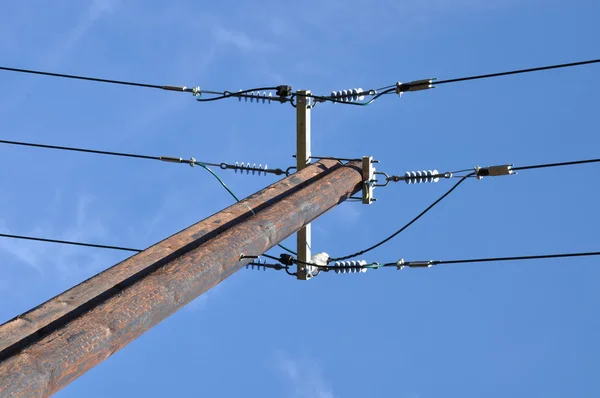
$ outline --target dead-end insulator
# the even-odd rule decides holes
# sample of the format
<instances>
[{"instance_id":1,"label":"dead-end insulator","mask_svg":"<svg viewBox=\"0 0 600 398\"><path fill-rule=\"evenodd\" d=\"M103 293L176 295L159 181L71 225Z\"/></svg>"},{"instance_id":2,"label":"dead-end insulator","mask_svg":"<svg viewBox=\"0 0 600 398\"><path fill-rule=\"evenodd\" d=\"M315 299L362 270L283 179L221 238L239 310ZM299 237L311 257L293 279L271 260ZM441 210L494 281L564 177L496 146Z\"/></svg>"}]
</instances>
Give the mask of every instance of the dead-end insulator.
<instances>
[{"instance_id":1,"label":"dead-end insulator","mask_svg":"<svg viewBox=\"0 0 600 398\"><path fill-rule=\"evenodd\" d=\"M364 260L354 260L350 261L336 261L329 265L329 270L334 270L336 274L355 273L363 273L367 271L366 264L368 263Z\"/></svg>"},{"instance_id":2,"label":"dead-end insulator","mask_svg":"<svg viewBox=\"0 0 600 398\"><path fill-rule=\"evenodd\" d=\"M246 265L245 268L248 269L260 271L266 271L267 267L266 266L266 260L258 260L258 259Z\"/></svg>"},{"instance_id":3,"label":"dead-end insulator","mask_svg":"<svg viewBox=\"0 0 600 398\"><path fill-rule=\"evenodd\" d=\"M263 165L261 164L251 163L237 162L233 165L226 165L226 167L220 166L223 168L233 169L235 173L247 174L258 175L258 176L262 175L266 176L268 168L267 164Z\"/></svg>"},{"instance_id":4,"label":"dead-end insulator","mask_svg":"<svg viewBox=\"0 0 600 398\"><path fill-rule=\"evenodd\" d=\"M365 92L360 88L356 88L354 89L343 90L337 91L333 91L330 96L332 100L336 101L345 102L355 102L364 100L364 96Z\"/></svg>"},{"instance_id":5,"label":"dead-end insulator","mask_svg":"<svg viewBox=\"0 0 600 398\"><path fill-rule=\"evenodd\" d=\"M268 103L270 104L273 99L272 93L261 92L257 91L246 92L242 92L242 90L238 90L240 94L236 94L239 98L237 99L241 102L244 98L244 102L250 102L263 103Z\"/></svg>"},{"instance_id":6,"label":"dead-end insulator","mask_svg":"<svg viewBox=\"0 0 600 398\"><path fill-rule=\"evenodd\" d=\"M410 184L433 183L437 183L440 176L438 170L424 170L422 171L414 171L406 172L404 176L404 180L406 184Z\"/></svg>"}]
</instances>

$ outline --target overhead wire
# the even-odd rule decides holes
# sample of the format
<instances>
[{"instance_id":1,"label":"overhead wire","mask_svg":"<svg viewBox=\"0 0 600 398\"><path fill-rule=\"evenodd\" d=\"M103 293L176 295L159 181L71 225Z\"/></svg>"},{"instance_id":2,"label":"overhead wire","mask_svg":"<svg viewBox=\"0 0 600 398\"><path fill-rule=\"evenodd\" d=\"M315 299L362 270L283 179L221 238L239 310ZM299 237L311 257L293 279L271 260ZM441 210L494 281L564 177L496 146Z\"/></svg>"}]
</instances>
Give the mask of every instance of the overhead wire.
<instances>
[{"instance_id":1,"label":"overhead wire","mask_svg":"<svg viewBox=\"0 0 600 398\"><path fill-rule=\"evenodd\" d=\"M347 255L339 257L334 257L329 259L328 262L339 261L345 260L362 255L375 249L386 243L405 230L427 213L456 189L466 180L470 177L474 175L474 173L471 173L463 177L446 192L430 205L410 221L398 230L386 238L375 244L363 250Z\"/></svg>"},{"instance_id":2,"label":"overhead wire","mask_svg":"<svg viewBox=\"0 0 600 398\"><path fill-rule=\"evenodd\" d=\"M196 87L177 86L165 85L151 84L128 81L108 79L93 77L78 75L67 74L10 67L0 66L0 71L6 71L46 76L103 83L157 89L169 91L185 92L194 94L198 102L207 102L219 100L227 98L244 96L244 94L251 93L256 91L271 90L276 90L278 87L260 87L244 90L238 92L222 91L207 90ZM217 97L207 98L200 98L201 94L217 95ZM274 98L274 100L282 101L284 98Z\"/></svg>"},{"instance_id":3,"label":"overhead wire","mask_svg":"<svg viewBox=\"0 0 600 398\"><path fill-rule=\"evenodd\" d=\"M573 252L571 253L565 253L549 254L521 256L499 257L475 258L467 259L445 260L406 261L402 259L395 262L379 263L375 262L362 265L353 264L348 266L340 265L333 266L327 265L307 264L319 269L328 271L331 270L346 268L363 268L372 269L392 267L396 267L400 269L404 267L417 267L424 268L436 265L466 264L490 262L504 262L549 259L566 258L587 257L600 256L600 252ZM273 257L271 258L278 259Z\"/></svg>"},{"instance_id":4,"label":"overhead wire","mask_svg":"<svg viewBox=\"0 0 600 398\"><path fill-rule=\"evenodd\" d=\"M41 242L54 243L68 245L81 246L86 247L106 249L123 251L136 252L142 252L143 250L139 249L116 246L109 245L105 245L89 243L82 242L51 239L37 237L18 235L0 233L0 237L14 239L36 241Z\"/></svg>"},{"instance_id":5,"label":"overhead wire","mask_svg":"<svg viewBox=\"0 0 600 398\"><path fill-rule=\"evenodd\" d=\"M237 203L241 201L237 196L213 170L208 166L222 167L221 164L197 161L193 159L188 160L180 158L157 156L153 156L129 153L97 150L81 148L50 145L24 142L4 140L0 140L0 144L5 144L32 147L39 148L61 150L112 156L125 157L139 159L155 160L171 162L184 163L201 167L210 173ZM281 248L293 254L297 254L294 251L282 245L277 245ZM251 208L250 210L254 215L255 213Z\"/></svg>"},{"instance_id":6,"label":"overhead wire","mask_svg":"<svg viewBox=\"0 0 600 398\"><path fill-rule=\"evenodd\" d=\"M545 66L501 72L486 74L469 76L451 79L435 81L434 84L444 84L467 81L491 78L510 75L528 73L541 71L579 66L597 63L600 63L600 59L595 59L591 60L568 63Z\"/></svg>"},{"instance_id":7,"label":"overhead wire","mask_svg":"<svg viewBox=\"0 0 600 398\"><path fill-rule=\"evenodd\" d=\"M60 150L95 154L142 159L172 162L177 159L179 163L187 163L194 162L185 159L160 156L154 156L130 153L107 151L74 147L60 146L25 142L5 140L0 140L0 144L4 144L39 148ZM202 164L212 166L220 166L220 164L214 163L196 161L195 164Z\"/></svg>"},{"instance_id":8,"label":"overhead wire","mask_svg":"<svg viewBox=\"0 0 600 398\"><path fill-rule=\"evenodd\" d=\"M183 86L175 86L151 84L127 81L108 79L84 76L41 71L0 66L0 70L6 71L55 77L104 83L132 86L146 88L158 89L172 91L193 92L194 89ZM223 93L209 90L202 90L203 93L219 95Z\"/></svg>"},{"instance_id":9,"label":"overhead wire","mask_svg":"<svg viewBox=\"0 0 600 398\"><path fill-rule=\"evenodd\" d=\"M589 160L584 160L572 161L553 163L533 165L525 166L514 167L510 168L514 171L527 170L546 168L560 167L564 166L577 165L583 164L596 163L600 162L600 159L587 159Z\"/></svg>"},{"instance_id":10,"label":"overhead wire","mask_svg":"<svg viewBox=\"0 0 600 398\"><path fill-rule=\"evenodd\" d=\"M564 258L581 257L594 256L599 256L600 252L578 252L574 253L549 254L539 255L522 256L502 257L478 258L469 259L449 260L432 260L431 265L448 264L466 264L470 263L493 262L515 261L530 260Z\"/></svg>"}]
</instances>

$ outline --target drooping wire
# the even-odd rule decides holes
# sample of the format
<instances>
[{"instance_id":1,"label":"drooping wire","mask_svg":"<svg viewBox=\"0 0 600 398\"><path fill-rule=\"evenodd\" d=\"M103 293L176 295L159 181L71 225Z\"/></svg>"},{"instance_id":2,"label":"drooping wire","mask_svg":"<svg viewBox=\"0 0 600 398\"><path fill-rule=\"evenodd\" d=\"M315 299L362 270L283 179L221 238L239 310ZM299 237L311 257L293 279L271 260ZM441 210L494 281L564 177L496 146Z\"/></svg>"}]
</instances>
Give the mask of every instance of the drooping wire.
<instances>
[{"instance_id":1,"label":"drooping wire","mask_svg":"<svg viewBox=\"0 0 600 398\"><path fill-rule=\"evenodd\" d=\"M142 252L142 250L138 249L107 245L96 244L81 242L50 239L36 237L17 235L8 234L0 233L0 237L14 239L35 241L71 245L88 247L106 249L125 251L134 252Z\"/></svg>"},{"instance_id":2,"label":"drooping wire","mask_svg":"<svg viewBox=\"0 0 600 398\"><path fill-rule=\"evenodd\" d=\"M386 238L379 242L363 250L347 255L339 257L331 258L327 261L329 262L346 260L364 254L373 250L377 248L386 243L405 230L409 227L428 212L440 202L449 195L465 181L469 178L474 175L474 172L463 177L451 188L445 193L409 222L401 228Z\"/></svg>"}]
</instances>

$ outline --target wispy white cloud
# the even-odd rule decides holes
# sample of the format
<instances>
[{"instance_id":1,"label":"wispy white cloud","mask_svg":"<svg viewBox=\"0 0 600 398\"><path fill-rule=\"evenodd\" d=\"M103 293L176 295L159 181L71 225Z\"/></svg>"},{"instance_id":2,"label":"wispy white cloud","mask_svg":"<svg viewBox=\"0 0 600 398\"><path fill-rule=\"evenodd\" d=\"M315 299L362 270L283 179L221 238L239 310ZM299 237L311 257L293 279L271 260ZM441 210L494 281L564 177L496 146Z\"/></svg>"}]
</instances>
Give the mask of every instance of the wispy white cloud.
<instances>
[{"instance_id":1,"label":"wispy white cloud","mask_svg":"<svg viewBox=\"0 0 600 398\"><path fill-rule=\"evenodd\" d=\"M67 56L69 52L73 50L81 39L90 31L96 22L115 11L119 2L118 0L93 0L88 6L85 12L79 19L73 28L64 35L58 43L47 51L43 56L43 62L50 67L61 62L63 58Z\"/></svg>"},{"instance_id":2,"label":"wispy white cloud","mask_svg":"<svg viewBox=\"0 0 600 398\"><path fill-rule=\"evenodd\" d=\"M96 272L108 266L107 261L108 257L106 252L96 251L73 246L11 239L0 239L0 251L8 254L24 265L34 270L42 277L57 277L62 280L79 280L84 275ZM26 231L18 231L18 234L37 237L65 240L90 242L99 241L107 236L107 229L99 216L91 217L88 205L94 200L88 195L81 195L77 201L75 221L59 231L47 225L53 221L43 222ZM0 231L9 234L17 232L10 229L5 221L0 220ZM64 216L61 220L61 225L65 224Z\"/></svg>"},{"instance_id":3,"label":"wispy white cloud","mask_svg":"<svg viewBox=\"0 0 600 398\"><path fill-rule=\"evenodd\" d=\"M54 42L44 44L45 51L40 51L38 57L35 62L38 69L52 69L62 63L77 46L79 43L93 27L96 22L106 17L116 11L121 0L92 0L79 18L69 30L62 32L58 35L58 39ZM35 78L33 78L21 88L16 95L9 97L9 101L0 104L0 112L8 114L18 106L29 96L36 85ZM17 35L14 42L19 43Z\"/></svg>"},{"instance_id":4,"label":"wispy white cloud","mask_svg":"<svg viewBox=\"0 0 600 398\"><path fill-rule=\"evenodd\" d=\"M296 359L292 358L285 353L281 351L277 353L277 368L286 376L290 383L291 389L290 398L333 398L334 394L332 388L324 378L323 372L319 366L315 361L304 359Z\"/></svg>"},{"instance_id":5,"label":"wispy white cloud","mask_svg":"<svg viewBox=\"0 0 600 398\"><path fill-rule=\"evenodd\" d=\"M243 31L225 27L222 23L214 23L211 32L214 39L221 45L231 45L235 47L239 50L246 53L257 53L274 50L276 48L274 44L269 42L263 38L250 36L252 35Z\"/></svg>"}]
</instances>

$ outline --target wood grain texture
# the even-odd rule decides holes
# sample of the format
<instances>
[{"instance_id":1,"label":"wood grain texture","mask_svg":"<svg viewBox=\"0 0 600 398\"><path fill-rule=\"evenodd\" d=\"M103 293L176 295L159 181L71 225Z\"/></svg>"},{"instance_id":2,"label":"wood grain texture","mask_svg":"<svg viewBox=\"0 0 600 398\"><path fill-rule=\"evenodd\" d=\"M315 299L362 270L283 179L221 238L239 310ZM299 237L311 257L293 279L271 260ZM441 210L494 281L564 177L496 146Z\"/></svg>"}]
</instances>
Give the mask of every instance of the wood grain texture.
<instances>
[{"instance_id":1,"label":"wood grain texture","mask_svg":"<svg viewBox=\"0 0 600 398\"><path fill-rule=\"evenodd\" d=\"M0 396L45 397L56 392L170 315L244 266L248 261L240 261L240 254L260 255L307 224L361 189L362 180L360 162L352 162L345 166L329 161L321 161L251 196L241 203L228 208L136 255L71 289L27 313L22 322L13 320L12 326L2 325L0 335L17 331L21 337L29 332L32 340L22 347L0 359ZM35 322L46 325L39 330L26 325ZM2 337L14 345L14 338ZM247 206L252 207L257 215L251 214Z\"/></svg>"}]
</instances>

